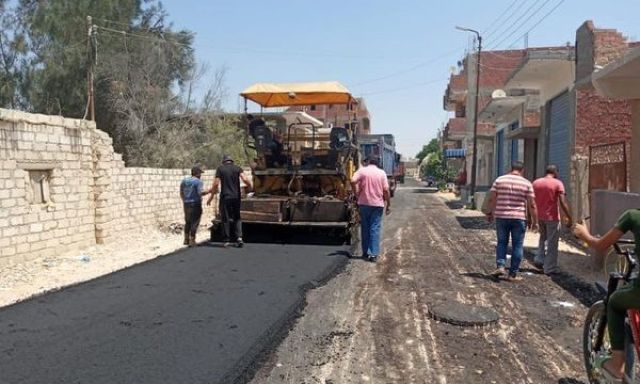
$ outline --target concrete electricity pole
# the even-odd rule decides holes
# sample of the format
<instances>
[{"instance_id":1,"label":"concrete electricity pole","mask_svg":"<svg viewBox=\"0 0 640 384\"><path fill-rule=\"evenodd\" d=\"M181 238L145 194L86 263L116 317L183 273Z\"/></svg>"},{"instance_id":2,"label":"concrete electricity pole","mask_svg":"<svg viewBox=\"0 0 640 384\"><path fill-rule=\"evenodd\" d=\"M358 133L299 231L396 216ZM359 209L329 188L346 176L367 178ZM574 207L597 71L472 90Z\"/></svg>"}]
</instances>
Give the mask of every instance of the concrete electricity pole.
<instances>
[{"instance_id":1,"label":"concrete electricity pole","mask_svg":"<svg viewBox=\"0 0 640 384\"><path fill-rule=\"evenodd\" d=\"M475 209L476 173L477 175L477 138L478 116L479 97L480 75L480 65L482 46L482 38L479 32L475 30L457 26L455 28L462 31L472 32L476 35L478 43L478 49L476 65L476 86L475 99L474 118L473 141L472 165L470 191L472 208Z\"/></svg>"}]
</instances>

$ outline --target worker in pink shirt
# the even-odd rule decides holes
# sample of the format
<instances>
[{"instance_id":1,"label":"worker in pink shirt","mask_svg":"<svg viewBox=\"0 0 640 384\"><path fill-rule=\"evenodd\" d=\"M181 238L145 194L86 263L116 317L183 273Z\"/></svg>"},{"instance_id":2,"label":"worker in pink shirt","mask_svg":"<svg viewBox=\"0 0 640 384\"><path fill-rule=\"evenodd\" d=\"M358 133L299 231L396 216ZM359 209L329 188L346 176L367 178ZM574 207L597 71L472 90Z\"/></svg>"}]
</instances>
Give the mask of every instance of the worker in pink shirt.
<instances>
[{"instance_id":1,"label":"worker in pink shirt","mask_svg":"<svg viewBox=\"0 0 640 384\"><path fill-rule=\"evenodd\" d=\"M379 159L373 155L368 157L363 165L354 175L351 180L352 188L358 200L361 228L362 257L375 263L380 255L380 239L382 224L382 219L386 208L386 213L390 214L390 199L389 186L386 173L378 167Z\"/></svg>"}]
</instances>

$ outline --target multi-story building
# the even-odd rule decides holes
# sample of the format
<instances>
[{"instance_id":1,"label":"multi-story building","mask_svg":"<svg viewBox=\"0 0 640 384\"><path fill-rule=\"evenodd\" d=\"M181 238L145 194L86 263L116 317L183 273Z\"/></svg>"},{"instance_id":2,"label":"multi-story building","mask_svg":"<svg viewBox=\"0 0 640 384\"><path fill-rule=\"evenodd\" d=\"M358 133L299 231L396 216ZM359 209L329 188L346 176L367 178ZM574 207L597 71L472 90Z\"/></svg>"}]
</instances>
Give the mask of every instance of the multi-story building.
<instances>
[{"instance_id":1,"label":"multi-story building","mask_svg":"<svg viewBox=\"0 0 640 384\"><path fill-rule=\"evenodd\" d=\"M628 187L624 154L629 152L631 132L631 116L628 102L611 99L595 94L590 78L600 67L624 55L633 46L616 30L595 28L592 22L587 21L577 30L575 46L528 49L521 65L513 71L501 91L496 93L490 102L481 112L480 121L493 122L497 127L495 146L497 176L507 171L509 160L519 159L525 162L527 177L531 179L542 176L547 165L552 163L558 167L574 212L578 216L587 216L589 211L589 197L592 190L601 188L626 191ZM612 151L622 158L604 172L591 164L600 161L594 153L603 152L610 162Z\"/></svg>"},{"instance_id":2,"label":"multi-story building","mask_svg":"<svg viewBox=\"0 0 640 384\"><path fill-rule=\"evenodd\" d=\"M451 75L449 83L444 96L444 109L454 114L445 127L445 142L455 142L460 148L465 150L465 160L466 174L471 175L473 151L473 142L476 84L477 53L470 53L460 64L460 72ZM479 110L483 109L491 100L491 96L496 89L501 89L508 79L510 74L522 61L525 54L525 50L509 50L505 51L485 51L481 53L480 63L479 90ZM486 189L493 180L495 164L494 154L495 124L491 122L483 122L479 121L477 131L477 162L476 185L478 190ZM467 177L467 182L471 182L471 177ZM460 128L464 126L464 133Z\"/></svg>"},{"instance_id":3,"label":"multi-story building","mask_svg":"<svg viewBox=\"0 0 640 384\"><path fill-rule=\"evenodd\" d=\"M357 104L349 106L347 105L320 105L298 106L288 108L287 111L303 111L312 116L320 120L326 125L332 124L334 126L342 126L353 121L354 114L357 120L358 134L371 134L371 115L367 108L364 98L357 98Z\"/></svg>"}]
</instances>

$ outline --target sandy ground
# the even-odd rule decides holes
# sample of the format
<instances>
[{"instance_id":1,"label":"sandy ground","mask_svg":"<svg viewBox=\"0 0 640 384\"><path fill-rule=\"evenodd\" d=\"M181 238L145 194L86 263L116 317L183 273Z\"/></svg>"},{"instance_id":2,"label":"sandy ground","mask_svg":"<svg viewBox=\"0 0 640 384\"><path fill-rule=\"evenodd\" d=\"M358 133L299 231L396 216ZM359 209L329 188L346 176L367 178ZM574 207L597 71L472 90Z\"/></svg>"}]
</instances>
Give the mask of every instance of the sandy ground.
<instances>
[{"instance_id":1,"label":"sandy ground","mask_svg":"<svg viewBox=\"0 0 640 384\"><path fill-rule=\"evenodd\" d=\"M0 307L12 304L42 293L93 279L172 252L183 247L182 243L183 239L182 235L168 232L154 231L127 234L120 242L104 245L97 245L79 251L67 253L44 259L39 259L0 266ZM198 235L198 239L203 240L208 238L208 233L204 227Z\"/></svg>"}]
</instances>

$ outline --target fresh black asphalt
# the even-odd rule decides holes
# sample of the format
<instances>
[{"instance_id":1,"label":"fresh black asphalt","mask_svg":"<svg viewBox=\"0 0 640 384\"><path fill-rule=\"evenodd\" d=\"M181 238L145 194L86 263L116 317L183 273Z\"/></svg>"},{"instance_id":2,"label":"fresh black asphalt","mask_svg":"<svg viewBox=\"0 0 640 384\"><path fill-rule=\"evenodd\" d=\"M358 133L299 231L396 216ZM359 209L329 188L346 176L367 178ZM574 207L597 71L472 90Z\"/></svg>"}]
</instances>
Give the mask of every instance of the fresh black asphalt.
<instances>
[{"instance_id":1,"label":"fresh black asphalt","mask_svg":"<svg viewBox=\"0 0 640 384\"><path fill-rule=\"evenodd\" d=\"M255 369L257 362L269 352L286 332L303 305L305 290L332 276L348 261L346 249L338 246L248 244L242 249L202 246L177 252L101 278L29 300L0 310L0 383L52 384L57 383L109 384L124 383L233 383L246 381Z\"/></svg>"}]
</instances>

